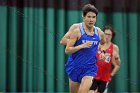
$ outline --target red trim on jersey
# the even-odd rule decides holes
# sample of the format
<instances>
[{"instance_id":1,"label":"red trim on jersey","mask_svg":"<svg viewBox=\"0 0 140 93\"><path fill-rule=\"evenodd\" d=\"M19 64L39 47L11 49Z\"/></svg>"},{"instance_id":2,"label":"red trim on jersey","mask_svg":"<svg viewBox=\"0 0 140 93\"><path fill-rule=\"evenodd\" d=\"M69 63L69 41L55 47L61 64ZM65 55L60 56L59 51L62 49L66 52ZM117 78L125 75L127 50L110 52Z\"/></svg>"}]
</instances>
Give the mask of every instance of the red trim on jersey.
<instances>
[{"instance_id":1,"label":"red trim on jersey","mask_svg":"<svg viewBox=\"0 0 140 93\"><path fill-rule=\"evenodd\" d=\"M95 78L95 79L100 80L107 81L105 82L110 82L111 81L110 74L111 74L112 62L113 49L113 45L112 42L107 50L106 48L106 54L105 52L106 59L104 60L100 60L100 55L101 51L99 49L98 51L96 55L97 55L97 67L98 65L97 76Z\"/></svg>"}]
</instances>

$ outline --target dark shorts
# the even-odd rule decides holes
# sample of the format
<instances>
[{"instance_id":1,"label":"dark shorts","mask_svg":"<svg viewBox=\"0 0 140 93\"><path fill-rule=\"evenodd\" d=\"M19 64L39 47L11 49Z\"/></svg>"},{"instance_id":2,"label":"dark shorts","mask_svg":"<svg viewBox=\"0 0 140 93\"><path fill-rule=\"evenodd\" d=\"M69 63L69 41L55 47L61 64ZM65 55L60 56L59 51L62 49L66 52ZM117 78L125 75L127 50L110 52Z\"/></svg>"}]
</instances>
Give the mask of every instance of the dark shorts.
<instances>
[{"instance_id":1,"label":"dark shorts","mask_svg":"<svg viewBox=\"0 0 140 93\"><path fill-rule=\"evenodd\" d=\"M90 90L94 90L98 89L98 91L99 93L103 93L105 90L107 86L107 82L100 80L93 79L93 82L91 87Z\"/></svg>"}]
</instances>

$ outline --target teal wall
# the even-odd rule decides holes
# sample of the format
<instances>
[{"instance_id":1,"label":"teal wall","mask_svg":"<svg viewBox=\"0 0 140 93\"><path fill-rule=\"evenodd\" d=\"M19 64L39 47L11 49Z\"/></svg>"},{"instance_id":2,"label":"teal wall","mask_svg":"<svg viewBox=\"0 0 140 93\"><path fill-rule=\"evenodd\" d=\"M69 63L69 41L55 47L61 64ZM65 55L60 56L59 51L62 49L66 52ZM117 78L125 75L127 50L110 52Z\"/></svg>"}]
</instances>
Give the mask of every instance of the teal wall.
<instances>
[{"instance_id":1,"label":"teal wall","mask_svg":"<svg viewBox=\"0 0 140 93\"><path fill-rule=\"evenodd\" d=\"M17 91L37 91L44 92L42 91L49 92L61 92L68 91L68 87L69 87L67 75L66 76L64 65L66 61L68 56L64 52L65 47L59 44L59 42L68 29L73 23L77 23L82 21L81 15L81 11L77 10L69 10L49 8L33 8L29 7L21 8L14 7L0 6L0 62L0 91L8 91L12 92ZM131 12L127 13L123 12L117 12L111 13L99 12L97 19L96 27L98 26L102 29L106 24L111 24L116 31L116 36L114 41L119 47L120 51L121 63L121 67L119 71L113 79L109 87L109 91L122 92L128 91L133 92L140 92L140 86L138 77L139 77L138 71L139 63L140 59L138 59L139 55L139 50L138 45L140 45L139 40L139 35L140 35L139 31L140 27L138 24L140 24L139 13L135 13Z\"/></svg>"}]
</instances>

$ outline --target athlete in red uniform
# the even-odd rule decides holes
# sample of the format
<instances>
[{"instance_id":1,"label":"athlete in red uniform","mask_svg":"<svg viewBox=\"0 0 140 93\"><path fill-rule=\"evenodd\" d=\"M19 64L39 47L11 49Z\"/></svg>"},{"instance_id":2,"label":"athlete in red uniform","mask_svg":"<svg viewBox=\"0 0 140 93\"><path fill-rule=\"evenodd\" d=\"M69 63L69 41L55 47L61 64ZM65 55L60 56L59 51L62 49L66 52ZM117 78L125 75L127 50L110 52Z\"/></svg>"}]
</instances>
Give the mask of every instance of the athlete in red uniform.
<instances>
[{"instance_id":1,"label":"athlete in red uniform","mask_svg":"<svg viewBox=\"0 0 140 93\"><path fill-rule=\"evenodd\" d=\"M118 46L112 43L112 39L114 38L115 34L111 26L105 26L105 28L103 30L105 35L106 43L104 46L105 51L100 51L100 49L98 49L97 56L97 65L98 67L97 76L94 78L93 83L92 85L89 93L94 93L95 89L96 91L96 93L103 93L105 90L108 84L111 80L111 79L116 73L119 70L120 64L119 50ZM102 60L101 52L104 52L105 54L105 60ZM112 70L112 65L114 66L112 71L111 68Z\"/></svg>"}]
</instances>

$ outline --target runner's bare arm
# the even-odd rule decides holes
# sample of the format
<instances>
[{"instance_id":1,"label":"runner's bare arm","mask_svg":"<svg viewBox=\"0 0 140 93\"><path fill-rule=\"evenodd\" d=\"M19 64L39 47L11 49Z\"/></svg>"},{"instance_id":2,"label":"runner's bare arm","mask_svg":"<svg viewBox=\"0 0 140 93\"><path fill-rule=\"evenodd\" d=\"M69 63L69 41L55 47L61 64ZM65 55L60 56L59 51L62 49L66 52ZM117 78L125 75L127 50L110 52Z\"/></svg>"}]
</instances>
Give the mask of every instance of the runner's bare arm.
<instances>
[{"instance_id":1,"label":"runner's bare arm","mask_svg":"<svg viewBox=\"0 0 140 93\"><path fill-rule=\"evenodd\" d=\"M79 39L81 35L80 31L76 29L77 30L73 31L71 36L70 37L69 41L68 41L65 49L65 53L68 54L74 53L83 48L89 48L93 45L92 44L91 42L87 42L77 46L74 46L75 42Z\"/></svg>"},{"instance_id":2,"label":"runner's bare arm","mask_svg":"<svg viewBox=\"0 0 140 93\"><path fill-rule=\"evenodd\" d=\"M60 44L65 45L66 45L70 37L70 36L74 29L75 29L80 26L79 25L77 22L77 24L73 24L69 29L67 33L63 36L60 42Z\"/></svg>"},{"instance_id":3,"label":"runner's bare arm","mask_svg":"<svg viewBox=\"0 0 140 93\"><path fill-rule=\"evenodd\" d=\"M104 33L100 28L97 28L98 30L99 35L100 39L99 49L104 51L105 50L104 47L105 42Z\"/></svg>"},{"instance_id":4,"label":"runner's bare arm","mask_svg":"<svg viewBox=\"0 0 140 93\"><path fill-rule=\"evenodd\" d=\"M113 45L113 54L112 63L114 67L111 73L111 77L115 75L118 71L120 67L120 60L119 53L119 49L117 45Z\"/></svg>"}]
</instances>

